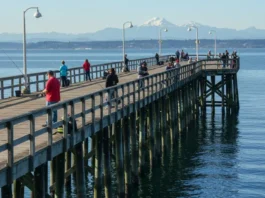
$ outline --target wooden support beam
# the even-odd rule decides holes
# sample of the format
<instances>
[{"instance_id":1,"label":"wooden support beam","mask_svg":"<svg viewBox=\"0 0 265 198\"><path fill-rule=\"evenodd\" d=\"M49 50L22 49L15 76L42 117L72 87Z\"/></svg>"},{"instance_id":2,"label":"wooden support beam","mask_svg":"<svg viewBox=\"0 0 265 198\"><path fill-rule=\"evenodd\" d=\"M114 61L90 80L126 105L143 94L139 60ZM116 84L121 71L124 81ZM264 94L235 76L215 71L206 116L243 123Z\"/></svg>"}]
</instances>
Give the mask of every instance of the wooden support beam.
<instances>
[{"instance_id":1,"label":"wooden support beam","mask_svg":"<svg viewBox=\"0 0 265 198\"><path fill-rule=\"evenodd\" d=\"M141 108L140 110L139 125L139 169L138 171L140 175L143 175L145 167L145 149L146 131L146 127L145 123L146 119L146 112L145 108Z\"/></svg>"},{"instance_id":2,"label":"wooden support beam","mask_svg":"<svg viewBox=\"0 0 265 198\"><path fill-rule=\"evenodd\" d=\"M154 107L154 103L150 103L152 104L149 104L148 109L148 119L149 125L148 123L149 129L149 134L148 132L149 136L148 138L149 140L149 151L150 167L152 168L154 164L155 147L154 146L154 130L155 126L154 125L156 124L154 120L154 111L155 113Z\"/></svg>"},{"instance_id":3,"label":"wooden support beam","mask_svg":"<svg viewBox=\"0 0 265 198\"><path fill-rule=\"evenodd\" d=\"M110 198L112 197L111 180L111 169L110 152L110 147L109 130L108 132L109 127L105 127L103 130L103 149L104 167L104 186L105 196L106 198Z\"/></svg>"},{"instance_id":4,"label":"wooden support beam","mask_svg":"<svg viewBox=\"0 0 265 198\"><path fill-rule=\"evenodd\" d=\"M212 94L211 98L212 104L212 110L214 113L215 105L215 76L211 76L212 90Z\"/></svg>"},{"instance_id":5,"label":"wooden support beam","mask_svg":"<svg viewBox=\"0 0 265 198\"><path fill-rule=\"evenodd\" d=\"M82 143L78 143L74 148L75 159L76 165L76 183L77 197L82 198L86 198L85 181L85 175L84 164L84 160L83 156L84 156L83 152L83 148Z\"/></svg>"},{"instance_id":6,"label":"wooden support beam","mask_svg":"<svg viewBox=\"0 0 265 198\"><path fill-rule=\"evenodd\" d=\"M71 151L67 151L65 154L65 159L66 157L65 164L65 169L66 173L70 168L71 170L72 161L72 157L71 159L72 154ZM71 183L71 174L69 175L65 178L65 185L70 188L71 186L70 187Z\"/></svg>"},{"instance_id":7,"label":"wooden support beam","mask_svg":"<svg viewBox=\"0 0 265 198\"><path fill-rule=\"evenodd\" d=\"M87 137L83 143L84 158L84 166L87 167L88 165L88 159L90 159L85 157L88 156L89 151L88 150L89 144L89 140Z\"/></svg>"},{"instance_id":8,"label":"wooden support beam","mask_svg":"<svg viewBox=\"0 0 265 198\"><path fill-rule=\"evenodd\" d=\"M170 134L170 141L172 147L174 145L175 137L175 114L176 112L174 102L175 104L173 94L170 94L169 97L168 107L169 113L169 118Z\"/></svg>"},{"instance_id":9,"label":"wooden support beam","mask_svg":"<svg viewBox=\"0 0 265 198\"><path fill-rule=\"evenodd\" d=\"M122 129L124 149L124 169L125 187L125 196L128 197L131 195L131 176L130 159L130 132L129 121L128 117L124 117L122 120Z\"/></svg>"},{"instance_id":10,"label":"wooden support beam","mask_svg":"<svg viewBox=\"0 0 265 198\"><path fill-rule=\"evenodd\" d=\"M154 117L154 123L155 121L154 130L155 134L154 136L155 140L154 138L155 146L155 157L156 161L160 159L161 153L161 141L160 128L161 124L160 119L160 114L161 114L159 106L159 102L157 99L154 103L155 108Z\"/></svg>"},{"instance_id":11,"label":"wooden support beam","mask_svg":"<svg viewBox=\"0 0 265 198\"><path fill-rule=\"evenodd\" d=\"M119 119L115 124L114 132L115 136L115 146L116 162L117 180L117 196L120 197L124 197L125 195L125 188L124 171L124 167L123 148L122 135L121 126L121 122Z\"/></svg>"},{"instance_id":12,"label":"wooden support beam","mask_svg":"<svg viewBox=\"0 0 265 198\"><path fill-rule=\"evenodd\" d=\"M3 186L1 189L1 198L12 198L12 185L5 185L7 186Z\"/></svg>"},{"instance_id":13,"label":"wooden support beam","mask_svg":"<svg viewBox=\"0 0 265 198\"><path fill-rule=\"evenodd\" d=\"M95 152L95 156L94 173L94 198L100 198L101 196L102 177L102 147L101 136L100 138L101 133L96 133L94 136L93 140Z\"/></svg>"},{"instance_id":14,"label":"wooden support beam","mask_svg":"<svg viewBox=\"0 0 265 198\"><path fill-rule=\"evenodd\" d=\"M181 95L181 91L179 88L177 91L177 102L178 110L177 108L178 118L178 123L177 121L178 125L178 132L181 133L182 133L182 110Z\"/></svg>"},{"instance_id":15,"label":"wooden support beam","mask_svg":"<svg viewBox=\"0 0 265 198\"><path fill-rule=\"evenodd\" d=\"M166 143L166 139L167 127L166 118L167 114L166 109L166 100L165 96L160 99L159 100L160 105L158 106L160 106L160 110L161 114L160 113L161 118L160 116L161 128L161 145L162 153L164 153L166 149L167 144Z\"/></svg>"},{"instance_id":16,"label":"wooden support beam","mask_svg":"<svg viewBox=\"0 0 265 198\"><path fill-rule=\"evenodd\" d=\"M13 197L16 198L24 198L24 186L21 180L19 179L18 179L14 181L14 188L13 192L14 190Z\"/></svg>"},{"instance_id":17,"label":"wooden support beam","mask_svg":"<svg viewBox=\"0 0 265 198\"><path fill-rule=\"evenodd\" d=\"M132 183L134 184L138 184L138 173L137 167L138 169L137 151L136 134L136 117L135 113L131 113L130 116L130 135L131 153L131 165L132 179Z\"/></svg>"},{"instance_id":18,"label":"wooden support beam","mask_svg":"<svg viewBox=\"0 0 265 198\"><path fill-rule=\"evenodd\" d=\"M36 198L46 198L47 191L48 185L48 171L47 164L43 164L36 168L35 169L34 174L34 178L33 187L34 185L33 192L33 197Z\"/></svg>"},{"instance_id":19,"label":"wooden support beam","mask_svg":"<svg viewBox=\"0 0 265 198\"><path fill-rule=\"evenodd\" d=\"M55 157L55 184L56 182L55 189L55 197L58 198L63 198L64 196L64 182L65 164L64 153L62 153Z\"/></svg>"}]
</instances>

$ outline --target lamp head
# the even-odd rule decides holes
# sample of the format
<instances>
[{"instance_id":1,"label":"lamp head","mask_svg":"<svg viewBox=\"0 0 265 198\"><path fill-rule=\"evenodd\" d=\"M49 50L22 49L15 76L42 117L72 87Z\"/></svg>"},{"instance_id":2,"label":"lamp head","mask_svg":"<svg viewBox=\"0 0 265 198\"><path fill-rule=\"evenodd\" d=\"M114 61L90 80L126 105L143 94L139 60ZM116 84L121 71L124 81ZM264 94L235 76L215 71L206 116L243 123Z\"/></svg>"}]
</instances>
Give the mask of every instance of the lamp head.
<instances>
[{"instance_id":1,"label":"lamp head","mask_svg":"<svg viewBox=\"0 0 265 198\"><path fill-rule=\"evenodd\" d=\"M187 31L191 31L191 27L188 27Z\"/></svg>"},{"instance_id":2,"label":"lamp head","mask_svg":"<svg viewBox=\"0 0 265 198\"><path fill-rule=\"evenodd\" d=\"M36 12L34 15L35 18L39 18L43 16L42 15L39 11L38 8Z\"/></svg>"},{"instance_id":3,"label":"lamp head","mask_svg":"<svg viewBox=\"0 0 265 198\"><path fill-rule=\"evenodd\" d=\"M133 26L132 22L131 21L129 28L132 28Z\"/></svg>"}]
</instances>

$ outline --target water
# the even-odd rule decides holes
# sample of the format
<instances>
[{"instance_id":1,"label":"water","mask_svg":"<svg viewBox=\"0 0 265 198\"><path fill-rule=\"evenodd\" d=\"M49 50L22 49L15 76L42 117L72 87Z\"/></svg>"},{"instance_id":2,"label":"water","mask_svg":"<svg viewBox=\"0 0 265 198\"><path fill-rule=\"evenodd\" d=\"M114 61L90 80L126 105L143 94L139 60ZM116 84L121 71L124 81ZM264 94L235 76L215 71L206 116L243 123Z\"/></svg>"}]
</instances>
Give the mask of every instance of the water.
<instances>
[{"instance_id":1,"label":"water","mask_svg":"<svg viewBox=\"0 0 265 198\"><path fill-rule=\"evenodd\" d=\"M133 197L139 197L143 198L152 197L166 198L171 197L244 197L248 198L265 197L265 157L264 153L265 149L265 72L264 66L265 58L265 49L236 49L241 57L241 69L238 74L239 93L240 101L240 113L232 118L223 118L219 108L216 109L215 115L212 115L209 107L206 119L201 117L198 121L198 126L184 135L180 137L174 148L170 149L159 166L148 172L145 177L141 178L139 187L133 190ZM69 67L78 66L82 64L85 58L90 59L92 64L96 64L106 62L121 61L121 50L99 50L81 51L63 50L59 51L51 50L31 50L28 54L28 64L30 72L34 72L58 68L62 59L66 60ZM0 76L12 75L19 74L17 70L2 52L0 55ZM153 56L157 50L153 49L147 50L134 50L127 50L130 59ZM22 52L14 50L6 51L18 65L22 67ZM88 194L92 195L91 175L87 184ZM75 197L75 187L67 193L68 197ZM174 49L164 49L163 54L174 53ZM194 49L188 49L189 53L194 53ZM208 49L204 49L200 51L206 53Z\"/></svg>"}]
</instances>

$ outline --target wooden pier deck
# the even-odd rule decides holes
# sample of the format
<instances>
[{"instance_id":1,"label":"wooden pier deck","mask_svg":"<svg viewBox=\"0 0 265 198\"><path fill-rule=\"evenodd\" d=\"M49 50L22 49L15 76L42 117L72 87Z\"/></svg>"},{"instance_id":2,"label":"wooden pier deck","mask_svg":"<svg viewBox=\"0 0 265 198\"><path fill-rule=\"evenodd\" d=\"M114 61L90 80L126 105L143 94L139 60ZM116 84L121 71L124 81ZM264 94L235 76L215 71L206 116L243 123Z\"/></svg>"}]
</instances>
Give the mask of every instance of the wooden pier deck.
<instances>
[{"instance_id":1,"label":"wooden pier deck","mask_svg":"<svg viewBox=\"0 0 265 198\"><path fill-rule=\"evenodd\" d=\"M11 97L13 98L5 99L0 101L0 111L1 119L7 119L45 107L45 97L34 98L26 97L19 97L21 98ZM74 84L69 87L65 88L61 88L61 101L63 101L75 98L91 93L98 91L105 88L105 79L96 79L91 82L87 81L80 83ZM15 147L14 152L14 162L15 162L24 157L29 155L29 140ZM15 131L13 139L16 140L25 136L29 134L29 122L24 122L13 127ZM119 84L131 81L136 80L138 75L136 71L132 71L129 73L123 73L119 74ZM36 139L35 146L35 152L46 146L47 146L48 135L47 133L40 136ZM150 75L161 72L165 71L165 66L159 66L155 65L150 67L148 71ZM35 130L41 130L42 126L46 121L46 116L41 116L36 120L35 125ZM7 160L7 151L0 153L0 169L6 166ZM2 129L0 131L1 137L0 142L0 146L7 143L8 138L7 131ZM53 135L53 141L56 142L57 140L62 138L62 134ZM75 106L75 112L81 112L81 105ZM63 116L63 112L58 110L58 120ZM108 114L108 110L104 108L104 114ZM91 123L91 117L87 117L87 121ZM77 124L80 124L81 119L77 119ZM187 62L182 62L181 65L187 64ZM99 97L97 101L96 99L96 104L99 103ZM99 117L99 112L97 117ZM56 130L54 128L54 133ZM120 96L122 93L119 93ZM118 106L121 108L121 105Z\"/></svg>"},{"instance_id":2,"label":"wooden pier deck","mask_svg":"<svg viewBox=\"0 0 265 198\"><path fill-rule=\"evenodd\" d=\"M61 89L61 104L45 107L45 97L36 98L24 97L17 98L13 97L6 99L0 100L0 178L0 187L6 185L7 181L18 178L29 172L33 171L36 165L49 161L55 156L66 151L77 143L82 141L107 126L132 113L160 98L164 97L169 93L201 76L203 71L209 72L210 75L231 74L235 74L239 68L231 69L229 68L221 69L219 61L202 61L191 63L181 62L181 67L170 72L165 72L165 66L160 66L156 65L149 67L149 77L142 79L144 82L144 88L138 88L140 80L137 80L137 72L132 70L130 73L119 73L119 85L114 88L109 89L105 89L105 79L98 78L90 82L90 81L73 84L69 87ZM63 133L59 133L53 134L58 126L62 125L66 126L66 121L60 118L67 116L69 113L77 122L79 134L72 132L71 136L67 135L66 128ZM105 101L105 94L115 90L118 94L121 103L114 102L114 108L107 108L110 102ZM58 110L58 122L52 125L51 116L53 110ZM201 83L200 98L205 99L203 95L206 91L206 79L205 84ZM42 127L46 122L48 115L48 127ZM231 94L232 87L229 93L231 98ZM199 82L196 87L199 89Z\"/></svg>"}]
</instances>

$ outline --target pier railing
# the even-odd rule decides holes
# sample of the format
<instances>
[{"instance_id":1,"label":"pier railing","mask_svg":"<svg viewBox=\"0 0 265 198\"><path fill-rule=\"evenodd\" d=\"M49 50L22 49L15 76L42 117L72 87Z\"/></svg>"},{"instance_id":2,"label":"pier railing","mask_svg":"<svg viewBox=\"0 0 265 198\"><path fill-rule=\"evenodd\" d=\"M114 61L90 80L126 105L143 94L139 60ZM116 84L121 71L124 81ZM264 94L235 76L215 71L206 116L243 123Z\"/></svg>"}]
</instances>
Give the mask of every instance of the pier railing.
<instances>
[{"instance_id":1,"label":"pier railing","mask_svg":"<svg viewBox=\"0 0 265 198\"><path fill-rule=\"evenodd\" d=\"M68 100L46 107L11 118L0 121L1 137L7 137L7 139L1 141L0 148L0 152L6 152L6 160L4 164L0 164L1 169L0 172L0 187L12 182L15 179L31 171L36 167L46 161L50 160L59 154L68 150L78 143L89 137L103 128L132 113L163 96L182 86L196 78L210 66L214 65L214 60L201 60L184 66L148 76L144 78L125 83L76 98ZM78 131L72 130L68 134L68 120L72 121L77 120L78 124ZM52 114L54 110L58 111L58 117L62 119L55 123L52 122ZM63 134L54 136L53 134L58 126L63 126ZM19 131L24 128L28 128L28 134L19 136ZM14 151L18 149L26 155L24 156L17 156ZM42 127L43 121L47 119L48 127ZM27 168L19 171L16 171L19 166ZM232 70L236 71L240 68L229 68L228 70ZM111 99L112 94L117 97ZM38 140L41 136L42 142Z\"/></svg>"},{"instance_id":2,"label":"pier railing","mask_svg":"<svg viewBox=\"0 0 265 198\"><path fill-rule=\"evenodd\" d=\"M18 90L22 91L24 84L24 75L18 75L14 76L0 78L0 99L2 99L15 96L15 91ZM31 91L32 92L36 92L40 91L44 89L47 78L47 71L42 72L27 74ZM103 72L111 68L115 68L116 72L119 73L122 71L123 66L123 62L111 62L113 63L108 63L96 65L92 65L91 70L91 74L92 79L99 78L103 76ZM82 82L85 80L83 67L68 68L68 77L71 83L77 83ZM146 61L149 67L156 64L156 60L153 56L149 58L130 60L129 63L129 70L136 70L141 62ZM169 59L169 55L160 57L160 60L165 61ZM60 73L58 70L54 70L56 78L60 78Z\"/></svg>"}]
</instances>

